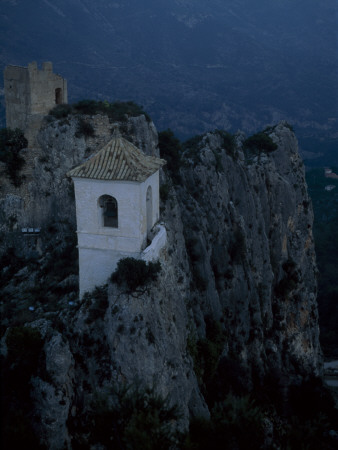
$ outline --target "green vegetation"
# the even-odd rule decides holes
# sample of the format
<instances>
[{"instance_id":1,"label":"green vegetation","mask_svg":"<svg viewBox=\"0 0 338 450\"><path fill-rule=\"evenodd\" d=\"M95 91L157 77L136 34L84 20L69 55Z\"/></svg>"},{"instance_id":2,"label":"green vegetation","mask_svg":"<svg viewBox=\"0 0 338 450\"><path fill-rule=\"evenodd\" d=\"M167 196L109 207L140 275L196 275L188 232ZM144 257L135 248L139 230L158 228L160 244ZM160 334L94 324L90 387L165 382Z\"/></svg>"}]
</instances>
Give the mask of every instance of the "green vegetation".
<instances>
[{"instance_id":1,"label":"green vegetation","mask_svg":"<svg viewBox=\"0 0 338 450\"><path fill-rule=\"evenodd\" d=\"M185 159L190 159L193 161L194 165L201 163L200 151L202 148L203 141L204 135L197 135L183 142L183 148L184 154L183 154Z\"/></svg>"},{"instance_id":2,"label":"green vegetation","mask_svg":"<svg viewBox=\"0 0 338 450\"><path fill-rule=\"evenodd\" d=\"M129 257L119 260L115 271L111 277L111 281L116 283L120 286L127 288L127 291L130 293L145 287L149 282L156 280L161 269L161 265L159 261L155 263L151 262L146 263L145 261Z\"/></svg>"},{"instance_id":3,"label":"green vegetation","mask_svg":"<svg viewBox=\"0 0 338 450\"><path fill-rule=\"evenodd\" d=\"M205 319L206 327L206 338L204 339L197 340L192 336L188 339L187 348L194 361L194 370L200 383L204 383L204 385L211 383L216 373L223 349L224 349L225 337L220 323L207 316Z\"/></svg>"},{"instance_id":4,"label":"green vegetation","mask_svg":"<svg viewBox=\"0 0 338 450\"><path fill-rule=\"evenodd\" d=\"M236 146L235 136L223 130L216 129L213 133L221 137L222 146L225 150L227 154L231 156L232 158L236 159L237 155Z\"/></svg>"},{"instance_id":5,"label":"green vegetation","mask_svg":"<svg viewBox=\"0 0 338 450\"><path fill-rule=\"evenodd\" d=\"M243 148L245 152L250 154L257 155L263 152L264 153L268 153L274 151L279 147L277 145L267 133L264 131L255 134L246 139L243 143Z\"/></svg>"},{"instance_id":6,"label":"green vegetation","mask_svg":"<svg viewBox=\"0 0 338 450\"><path fill-rule=\"evenodd\" d=\"M169 194L170 189L167 183L165 183L160 186L160 199L165 203L169 196Z\"/></svg>"},{"instance_id":7,"label":"green vegetation","mask_svg":"<svg viewBox=\"0 0 338 450\"><path fill-rule=\"evenodd\" d=\"M71 105L69 104L62 104L55 106L49 113L49 114L57 119L63 119L69 117L67 116L73 113L73 109Z\"/></svg>"},{"instance_id":8,"label":"green vegetation","mask_svg":"<svg viewBox=\"0 0 338 450\"><path fill-rule=\"evenodd\" d=\"M39 371L40 361L43 357L43 341L38 330L30 327L15 327L9 329L6 338L7 349L8 349L7 357L2 359L1 370L1 385L2 389L1 410L7 412L2 415L1 428L1 440L2 448L32 448L41 449L38 436L36 436L32 425L34 418L34 407L33 402L30 396L30 381L32 376L38 375Z\"/></svg>"},{"instance_id":9,"label":"green vegetation","mask_svg":"<svg viewBox=\"0 0 338 450\"><path fill-rule=\"evenodd\" d=\"M117 121L124 122L128 120L128 117L134 117L144 115L149 123L150 119L149 115L142 109L142 107L131 101L125 102L116 102L110 103L107 101L98 101L85 99L73 104L62 105L58 105L51 110L49 114L57 119L63 119L72 114L78 114L91 115L100 114L107 115L111 121Z\"/></svg>"},{"instance_id":10,"label":"green vegetation","mask_svg":"<svg viewBox=\"0 0 338 450\"><path fill-rule=\"evenodd\" d=\"M14 275L16 273L26 264L26 260L17 256L16 252L14 247L9 247L3 254L0 258L0 266L2 269L7 268L6 270L0 270L0 288L4 288L10 281Z\"/></svg>"},{"instance_id":11,"label":"green vegetation","mask_svg":"<svg viewBox=\"0 0 338 450\"><path fill-rule=\"evenodd\" d=\"M84 136L85 137L93 137L94 135L94 129L91 123L88 122L81 118L78 122L77 129L75 136L78 137Z\"/></svg>"},{"instance_id":12,"label":"green vegetation","mask_svg":"<svg viewBox=\"0 0 338 450\"><path fill-rule=\"evenodd\" d=\"M88 310L88 315L86 321L87 324L93 323L100 318L103 319L109 304L108 301L108 296L107 285L103 285L105 286L96 287L93 292L85 294L83 298L87 305L89 305Z\"/></svg>"},{"instance_id":13,"label":"green vegetation","mask_svg":"<svg viewBox=\"0 0 338 450\"><path fill-rule=\"evenodd\" d=\"M289 387L287 397L280 381L280 375L270 373L262 380L253 376L254 386L250 388L243 366L228 358L222 358L220 362L221 368L214 377L217 382L207 386L206 397L211 415L210 420L199 418L191 419L189 433L186 438L184 449L197 449L204 450L204 448L238 450L269 448L296 449L301 448L311 450L323 449L332 450L336 449L336 440L329 436L328 430L335 430L338 422L338 413L329 390L324 386L322 380L318 378L307 378L300 384L293 384ZM274 427L271 445L267 445L266 425L278 422L278 427Z\"/></svg>"},{"instance_id":14,"label":"green vegetation","mask_svg":"<svg viewBox=\"0 0 338 450\"><path fill-rule=\"evenodd\" d=\"M30 327L15 327L9 329L6 339L6 341L8 352L8 359L11 365L11 369L20 366L21 369L24 366L26 370L20 375L23 377L27 377L32 374L37 366L39 356L43 346L43 342L39 331Z\"/></svg>"},{"instance_id":15,"label":"green vegetation","mask_svg":"<svg viewBox=\"0 0 338 450\"><path fill-rule=\"evenodd\" d=\"M302 381L300 385L292 385L289 390L288 407L288 422L284 439L284 448L303 448L311 450L315 450L321 448L330 450L336 448L336 442L328 436L328 430L332 429L336 429L338 421L338 411L334 407L334 401L332 396L327 387L323 386L323 382L320 378L310 377Z\"/></svg>"},{"instance_id":16,"label":"green vegetation","mask_svg":"<svg viewBox=\"0 0 338 450\"><path fill-rule=\"evenodd\" d=\"M180 416L178 407L170 405L169 401L158 395L153 388L146 388L136 385L114 387L105 395L98 395L93 402L90 414L83 418L81 428L77 425L77 431L75 435L73 445L76 439L76 448L89 448L91 444L99 444L105 449L117 448L124 450L134 450L138 449L149 450L168 450L176 447L182 437L176 429L175 425ZM86 438L81 437L86 434Z\"/></svg>"},{"instance_id":17,"label":"green vegetation","mask_svg":"<svg viewBox=\"0 0 338 450\"><path fill-rule=\"evenodd\" d=\"M264 414L260 407L256 405L249 395L243 396L236 396L230 393L222 402L216 404L211 411L211 416L210 420L202 419L193 419L190 424L189 434L186 444L186 449L190 449L203 450L209 448L214 450L253 449L261 449L264 442L264 433L263 424Z\"/></svg>"},{"instance_id":18,"label":"green vegetation","mask_svg":"<svg viewBox=\"0 0 338 450\"><path fill-rule=\"evenodd\" d=\"M193 231L190 228L186 227L184 231L185 236L186 248L188 255L190 259L192 276L193 276L193 282L196 288L200 291L206 291L208 281L204 272L203 267L203 260L204 250L201 242L198 238L194 237Z\"/></svg>"},{"instance_id":19,"label":"green vegetation","mask_svg":"<svg viewBox=\"0 0 338 450\"><path fill-rule=\"evenodd\" d=\"M76 237L74 231L66 234L59 230L51 223L48 232L44 231L43 238L52 243L45 249L45 253L42 259L37 252L31 252L24 257L17 248L9 247L0 258L0 288L2 292L2 301L0 306L1 326L0 324L1 336L9 325L14 326L22 325L42 317L47 312L59 311L64 305L66 300L71 301L77 298L78 290L77 276L78 272L78 252L76 246ZM23 291L21 282L27 280L28 273L31 278L31 283L26 284ZM19 271L26 268L21 276ZM6 289L7 285L11 285L11 289ZM34 307L34 313L28 308Z\"/></svg>"},{"instance_id":20,"label":"green vegetation","mask_svg":"<svg viewBox=\"0 0 338 450\"><path fill-rule=\"evenodd\" d=\"M208 142L205 138L206 135L197 135L182 143L175 136L172 130L168 129L159 133L159 145L161 157L167 160L167 168L173 180L177 184L181 182L181 178L178 173L181 166L187 164L187 160L192 160L195 165L201 162L200 152L204 143ZM215 168L217 172L221 172L224 170L221 159L222 149L225 149L226 153L235 159L237 155L235 137L229 133L223 130L216 130L211 133L217 135L221 138L221 145L219 149L213 150L213 152L215 159Z\"/></svg>"},{"instance_id":21,"label":"green vegetation","mask_svg":"<svg viewBox=\"0 0 338 450\"><path fill-rule=\"evenodd\" d=\"M25 161L20 154L20 152L22 149L27 147L28 143L22 131L18 128L13 130L9 128L4 128L0 130L0 161L6 164L6 172L11 180L15 187L19 187L22 182L22 177L19 176L19 173L23 166Z\"/></svg>"},{"instance_id":22,"label":"green vegetation","mask_svg":"<svg viewBox=\"0 0 338 450\"><path fill-rule=\"evenodd\" d=\"M306 173L309 194L312 200L314 215L314 235L318 267L319 271L318 290L319 319L321 332L321 343L325 355L329 357L338 357L338 283L337 279L338 267L338 196L338 180L324 177L324 168L320 169L314 169ZM330 191L324 190L328 184L336 187ZM338 173L338 167L332 167L333 173Z\"/></svg>"},{"instance_id":23,"label":"green vegetation","mask_svg":"<svg viewBox=\"0 0 338 450\"><path fill-rule=\"evenodd\" d=\"M296 263L291 259L287 259L282 265L283 270L285 274L275 287L275 292L276 296L285 299L292 290L296 288L297 284L299 281L299 276L297 270Z\"/></svg>"},{"instance_id":24,"label":"green vegetation","mask_svg":"<svg viewBox=\"0 0 338 450\"><path fill-rule=\"evenodd\" d=\"M179 173L179 169L182 163L182 146L179 140L170 129L168 129L159 133L159 146L161 159L162 158L166 159L167 163L166 167L174 183L180 183L181 179Z\"/></svg>"}]
</instances>

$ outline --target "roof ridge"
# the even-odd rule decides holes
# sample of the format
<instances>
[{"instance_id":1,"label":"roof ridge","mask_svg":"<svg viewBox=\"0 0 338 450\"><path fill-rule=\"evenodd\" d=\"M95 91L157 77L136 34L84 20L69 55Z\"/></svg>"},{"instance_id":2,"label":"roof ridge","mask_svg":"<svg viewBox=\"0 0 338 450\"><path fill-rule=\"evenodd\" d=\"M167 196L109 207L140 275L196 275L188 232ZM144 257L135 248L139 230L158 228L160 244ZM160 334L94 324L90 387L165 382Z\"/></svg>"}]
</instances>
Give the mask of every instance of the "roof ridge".
<instances>
[{"instance_id":1,"label":"roof ridge","mask_svg":"<svg viewBox=\"0 0 338 450\"><path fill-rule=\"evenodd\" d=\"M131 142L121 136L114 131L114 135L110 141L98 152L86 161L68 172L67 175L71 177L77 177L93 179L110 180L115 180L136 181L140 182L144 181L151 175L161 168L167 162L157 157L146 155Z\"/></svg>"}]
</instances>

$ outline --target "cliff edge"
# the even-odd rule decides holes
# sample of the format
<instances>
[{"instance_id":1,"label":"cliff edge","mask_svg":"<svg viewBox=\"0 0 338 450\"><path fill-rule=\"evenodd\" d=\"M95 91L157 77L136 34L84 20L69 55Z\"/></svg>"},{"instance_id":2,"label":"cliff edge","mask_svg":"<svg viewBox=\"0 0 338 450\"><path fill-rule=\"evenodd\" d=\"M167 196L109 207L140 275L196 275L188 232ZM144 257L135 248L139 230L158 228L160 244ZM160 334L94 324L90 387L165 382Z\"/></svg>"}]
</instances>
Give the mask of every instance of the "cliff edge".
<instances>
[{"instance_id":1,"label":"cliff edge","mask_svg":"<svg viewBox=\"0 0 338 450\"><path fill-rule=\"evenodd\" d=\"M187 145L175 170L175 184L168 173L162 174L162 196L161 219L167 231L167 245L160 258L161 270L158 278L141 291L131 293L113 283L97 289L80 301L77 294L77 260L75 236L75 208L71 181L65 177L66 172L99 149L111 137L111 125L105 116L84 117L95 129L92 137L76 135L78 117L46 122L38 136L40 147L34 155L26 151L25 181L16 189L4 176L1 193L2 305L2 354L8 357L8 332L15 326L27 325L39 331L43 341L40 362L31 378L31 395L34 407L33 427L47 448L58 449L89 437L85 427L96 397L102 395L109 398L111 386L149 385L162 397L167 397L171 405L179 405L181 415L177 426L186 431L191 417L209 417L211 408L229 392L277 389L284 395L290 385L299 383L308 376L321 376L322 367L316 298L316 268L312 228L313 216L295 136L287 124L283 122L265 132L278 147L272 151L253 152L245 148L243 135L239 134L230 149L222 132L207 133ZM153 124L141 116L123 123L123 132L140 148L152 154L158 154L157 134ZM38 234L23 233L22 227L40 228Z\"/></svg>"}]
</instances>

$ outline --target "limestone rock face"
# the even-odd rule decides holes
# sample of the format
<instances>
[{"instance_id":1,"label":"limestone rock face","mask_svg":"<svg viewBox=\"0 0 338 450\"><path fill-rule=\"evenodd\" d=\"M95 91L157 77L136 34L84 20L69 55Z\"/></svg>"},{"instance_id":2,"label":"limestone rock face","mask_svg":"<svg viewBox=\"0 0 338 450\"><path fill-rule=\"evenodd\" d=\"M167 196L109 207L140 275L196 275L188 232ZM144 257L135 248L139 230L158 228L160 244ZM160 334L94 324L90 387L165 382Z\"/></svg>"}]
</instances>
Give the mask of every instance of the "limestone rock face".
<instances>
[{"instance_id":1,"label":"limestone rock face","mask_svg":"<svg viewBox=\"0 0 338 450\"><path fill-rule=\"evenodd\" d=\"M66 173L72 168L80 164L97 152L112 138L113 126L107 116L97 115L95 116L71 116L65 119L45 121L37 137L39 147L21 151L26 162L22 172L25 180L19 188L14 187L4 173L0 173L3 187L0 197L0 214L1 220L0 231L6 234L6 245L14 240L18 246L18 239L21 240L21 227L40 227L42 232L52 225L63 224L63 229L69 226L74 230L76 222L74 196L74 190L70 178L66 177ZM156 129L151 122L147 122L144 115L119 124L122 133L128 133L128 138L136 145L140 145L142 149L150 155L158 156ZM81 119L91 124L95 135L86 137L78 133L78 124Z\"/></svg>"},{"instance_id":2,"label":"limestone rock face","mask_svg":"<svg viewBox=\"0 0 338 450\"><path fill-rule=\"evenodd\" d=\"M71 407L74 399L74 391L73 387L74 377L74 360L69 348L69 343L64 341L60 333L55 333L46 343L44 350L46 357L46 371L48 375L48 381L37 377L32 377L32 389L31 394L35 401L35 412L37 424L35 425L39 431L41 441L46 444L48 448L57 450L63 447L65 441L69 440L66 424L71 411Z\"/></svg>"},{"instance_id":3,"label":"limestone rock face","mask_svg":"<svg viewBox=\"0 0 338 450\"><path fill-rule=\"evenodd\" d=\"M221 361L236 361L245 373L243 380L249 387L264 380L269 373L277 373L285 385L311 374L320 375L322 368L316 299L316 269L312 230L313 214L305 183L303 164L298 154L296 137L284 122L270 130L270 136L279 147L275 151L253 155L244 152L241 146L244 136L237 135L238 148L230 155L224 147L221 135L212 132L203 137L195 150L185 154L185 163L178 168L181 184L173 186L169 177L162 177L169 188L169 197L162 203L161 218L167 230L168 243L160 259L162 269L157 279L145 289L132 294L112 283L80 300L69 293L77 277L67 272L67 258L60 267L58 249L69 234L75 235L75 208L70 181L65 176L67 171L101 148L111 137L111 123L101 115L86 119L93 125L96 135L90 138L76 137L77 118L47 124L39 133L40 153L26 166L27 180L16 190L6 184L1 194L3 247L13 246L25 256L35 251L38 255L24 262L2 288L4 298L15 299L23 310L25 303L21 292L33 292L34 287L48 285L44 293L55 301L49 310L45 299L34 297L35 310L26 321L43 318L47 377L32 379L33 391L41 435L49 448L58 448L79 438L81 428L96 396L105 395L114 384L127 385L141 381L180 406L182 416L178 427L186 429L191 416L209 416L205 387L216 374L222 385ZM143 116L125 122L122 132L147 153L158 155L156 129ZM33 242L21 235L20 228L31 223L42 227L39 238ZM57 271L62 273L53 285L48 275ZM200 349L212 349L212 359L206 350L201 358ZM8 318L5 326L12 326Z\"/></svg>"},{"instance_id":4,"label":"limestone rock face","mask_svg":"<svg viewBox=\"0 0 338 450\"><path fill-rule=\"evenodd\" d=\"M319 333L316 300L316 270L312 231L313 216L310 199L307 194L303 165L297 151L297 143L294 135L284 123L280 123L271 133L271 138L279 145L276 151L245 159L240 151L235 159L221 150L221 143L215 135L207 135L201 145L200 162L182 170L183 186L177 189L177 197L181 206L184 231L199 302L193 309L196 322L200 321L199 332L203 334L203 317L209 314L221 321L227 336L227 353L237 355L261 376L270 368L288 372L288 376L310 373L320 374L321 368L321 356L318 337Z\"/></svg>"}]
</instances>

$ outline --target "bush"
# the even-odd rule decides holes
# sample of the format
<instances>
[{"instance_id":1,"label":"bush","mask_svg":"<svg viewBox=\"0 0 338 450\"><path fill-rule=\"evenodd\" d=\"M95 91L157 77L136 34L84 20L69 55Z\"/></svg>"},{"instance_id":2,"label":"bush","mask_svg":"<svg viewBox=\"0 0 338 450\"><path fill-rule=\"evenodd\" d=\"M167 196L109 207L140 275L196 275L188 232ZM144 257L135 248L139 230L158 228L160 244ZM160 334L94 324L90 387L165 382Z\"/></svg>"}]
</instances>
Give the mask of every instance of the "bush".
<instances>
[{"instance_id":1,"label":"bush","mask_svg":"<svg viewBox=\"0 0 338 450\"><path fill-rule=\"evenodd\" d=\"M169 196L169 187L167 183L160 185L160 199L164 202L166 202Z\"/></svg>"},{"instance_id":2,"label":"bush","mask_svg":"<svg viewBox=\"0 0 338 450\"><path fill-rule=\"evenodd\" d=\"M31 388L30 381L32 376L37 374L42 375L39 371L44 364L40 359L42 355L43 341L39 331L30 327L14 327L8 330L6 341L8 351L7 356L2 362L1 379L2 392L1 405L2 415L1 428L1 442L2 448L10 449L23 448L29 448L40 449L39 438L35 431L32 423L34 420L35 406L31 397Z\"/></svg>"},{"instance_id":3,"label":"bush","mask_svg":"<svg viewBox=\"0 0 338 450\"><path fill-rule=\"evenodd\" d=\"M6 164L6 172L13 184L17 187L21 185L22 179L18 174L22 168L25 163L25 161L20 154L20 151L28 146L28 142L21 130L17 128L13 130L9 128L4 128L0 130L0 160Z\"/></svg>"},{"instance_id":4,"label":"bush","mask_svg":"<svg viewBox=\"0 0 338 450\"><path fill-rule=\"evenodd\" d=\"M180 416L177 406L170 406L169 401L156 394L152 388L143 388L137 385L114 388L107 396L96 399L92 406L92 413L89 421L90 425L90 441L95 444L99 443L108 448L160 450L175 448L178 443L180 436L175 427L175 423Z\"/></svg>"},{"instance_id":5,"label":"bush","mask_svg":"<svg viewBox=\"0 0 338 450\"><path fill-rule=\"evenodd\" d=\"M295 131L293 125L292 125L287 122L285 122L285 127L286 127L291 131L294 133Z\"/></svg>"},{"instance_id":6,"label":"bush","mask_svg":"<svg viewBox=\"0 0 338 450\"><path fill-rule=\"evenodd\" d=\"M86 137L90 137L94 136L94 129L91 123L88 122L81 118L78 122L77 127L77 129L75 135L77 137L85 136Z\"/></svg>"},{"instance_id":7,"label":"bush","mask_svg":"<svg viewBox=\"0 0 338 450\"><path fill-rule=\"evenodd\" d=\"M192 159L194 164L197 165L195 164L201 163L200 151L202 148L204 135L196 135L183 143L184 157L187 158Z\"/></svg>"},{"instance_id":8,"label":"bush","mask_svg":"<svg viewBox=\"0 0 338 450\"><path fill-rule=\"evenodd\" d=\"M61 119L65 118L70 114L72 113L72 106L68 104L62 104L55 106L51 111L50 109L49 114L57 119Z\"/></svg>"},{"instance_id":9,"label":"bush","mask_svg":"<svg viewBox=\"0 0 338 450\"><path fill-rule=\"evenodd\" d=\"M247 396L237 397L230 393L223 402L215 405L211 412L211 419L209 420L198 418L191 421L187 442L186 449L190 448L203 450L209 448L215 450L235 450L257 449L262 448L264 438L263 425L264 415L258 406Z\"/></svg>"},{"instance_id":10,"label":"bush","mask_svg":"<svg viewBox=\"0 0 338 450\"><path fill-rule=\"evenodd\" d=\"M237 156L236 147L236 141L234 136L227 132L223 130L215 130L213 133L220 136L222 141L222 147L227 151L225 152L234 158Z\"/></svg>"},{"instance_id":11,"label":"bush","mask_svg":"<svg viewBox=\"0 0 338 450\"><path fill-rule=\"evenodd\" d=\"M338 421L338 412L335 407L335 403L331 393L323 383L322 379L312 376L305 380L299 385L291 385L289 389L289 421L286 438L286 448L305 448L310 450L314 450L319 448L328 449L333 449L337 448L337 441L329 436L328 430L336 430Z\"/></svg>"},{"instance_id":12,"label":"bush","mask_svg":"<svg viewBox=\"0 0 338 450\"><path fill-rule=\"evenodd\" d=\"M289 258L289 259L285 261L282 265L283 271L284 269L285 274L280 281L276 284L275 289L275 295L278 297L283 298L287 296L290 292L296 288L299 281L299 277L296 264L293 260Z\"/></svg>"},{"instance_id":13,"label":"bush","mask_svg":"<svg viewBox=\"0 0 338 450\"><path fill-rule=\"evenodd\" d=\"M6 342L8 350L8 357L11 361L22 364L25 360L30 366L36 365L41 349L42 351L43 342L39 331L33 328L29 327L14 327L9 330L6 338Z\"/></svg>"},{"instance_id":14,"label":"bush","mask_svg":"<svg viewBox=\"0 0 338 450\"><path fill-rule=\"evenodd\" d=\"M206 324L206 338L197 341L190 337L187 344L188 349L193 359L195 372L200 382L209 383L211 382L215 374L224 348L225 338L220 323L208 317L205 318Z\"/></svg>"},{"instance_id":15,"label":"bush","mask_svg":"<svg viewBox=\"0 0 338 450\"><path fill-rule=\"evenodd\" d=\"M275 143L269 135L264 132L260 132L255 134L248 138L243 142L243 148L250 151L255 154L258 154L264 152L272 152L278 148L277 144Z\"/></svg>"},{"instance_id":16,"label":"bush","mask_svg":"<svg viewBox=\"0 0 338 450\"><path fill-rule=\"evenodd\" d=\"M167 160L167 168L172 178L175 183L180 183L181 179L178 172L181 164L181 160L182 148L180 141L175 136L172 130L168 129L159 133L159 142L160 156Z\"/></svg>"},{"instance_id":17,"label":"bush","mask_svg":"<svg viewBox=\"0 0 338 450\"><path fill-rule=\"evenodd\" d=\"M13 275L19 271L26 263L26 261L24 258L20 258L16 253L14 247L9 247L0 258L0 267L3 268L7 267L7 271L1 270L0 273L0 287L3 287L7 285L13 277Z\"/></svg>"},{"instance_id":18,"label":"bush","mask_svg":"<svg viewBox=\"0 0 338 450\"><path fill-rule=\"evenodd\" d=\"M104 318L107 309L109 304L108 300L108 296L107 285L103 285L105 286L96 287L92 293L86 293L83 299L92 303L88 310L88 315L86 321L87 324L91 323L95 321L100 318Z\"/></svg>"},{"instance_id":19,"label":"bush","mask_svg":"<svg viewBox=\"0 0 338 450\"><path fill-rule=\"evenodd\" d=\"M73 107L76 111L76 112L87 115L94 115L101 112L105 109L104 106L105 104L100 105L102 103L94 100L85 99L78 102L73 105Z\"/></svg>"},{"instance_id":20,"label":"bush","mask_svg":"<svg viewBox=\"0 0 338 450\"><path fill-rule=\"evenodd\" d=\"M205 397L209 408L218 402L223 401L230 392L236 395L243 395L248 394L250 383L248 370L242 365L240 361L229 357L230 356L222 356L219 360L215 374L211 379L206 380L207 395ZM222 351L223 347L219 350L219 355Z\"/></svg>"},{"instance_id":21,"label":"bush","mask_svg":"<svg viewBox=\"0 0 338 450\"><path fill-rule=\"evenodd\" d=\"M159 272L160 272L161 266L159 261L155 263L151 262L147 263L144 261L129 257L121 259L118 263L115 271L111 277L111 281L116 283L120 286L128 287L127 288L130 293L134 291L138 288L146 285L150 282L156 280Z\"/></svg>"},{"instance_id":22,"label":"bush","mask_svg":"<svg viewBox=\"0 0 338 450\"><path fill-rule=\"evenodd\" d=\"M97 114L104 114L108 116L112 121L126 121L130 117L134 117L142 115L145 115L147 121L151 120L148 114L143 110L141 106L133 102L134 101L122 102L118 101L113 103L109 103L108 101L83 100L73 105L74 112L77 113L92 115Z\"/></svg>"},{"instance_id":23,"label":"bush","mask_svg":"<svg viewBox=\"0 0 338 450\"><path fill-rule=\"evenodd\" d=\"M56 105L49 113L49 114L57 119L61 119L65 118L70 114L81 114L88 115L103 114L108 116L113 121L118 121L125 122L130 117L134 117L142 115L145 115L147 122L151 120L149 116L142 108L142 107L131 101L125 102L119 102L110 103L107 101L100 101L85 99L71 105L69 104Z\"/></svg>"}]
</instances>

